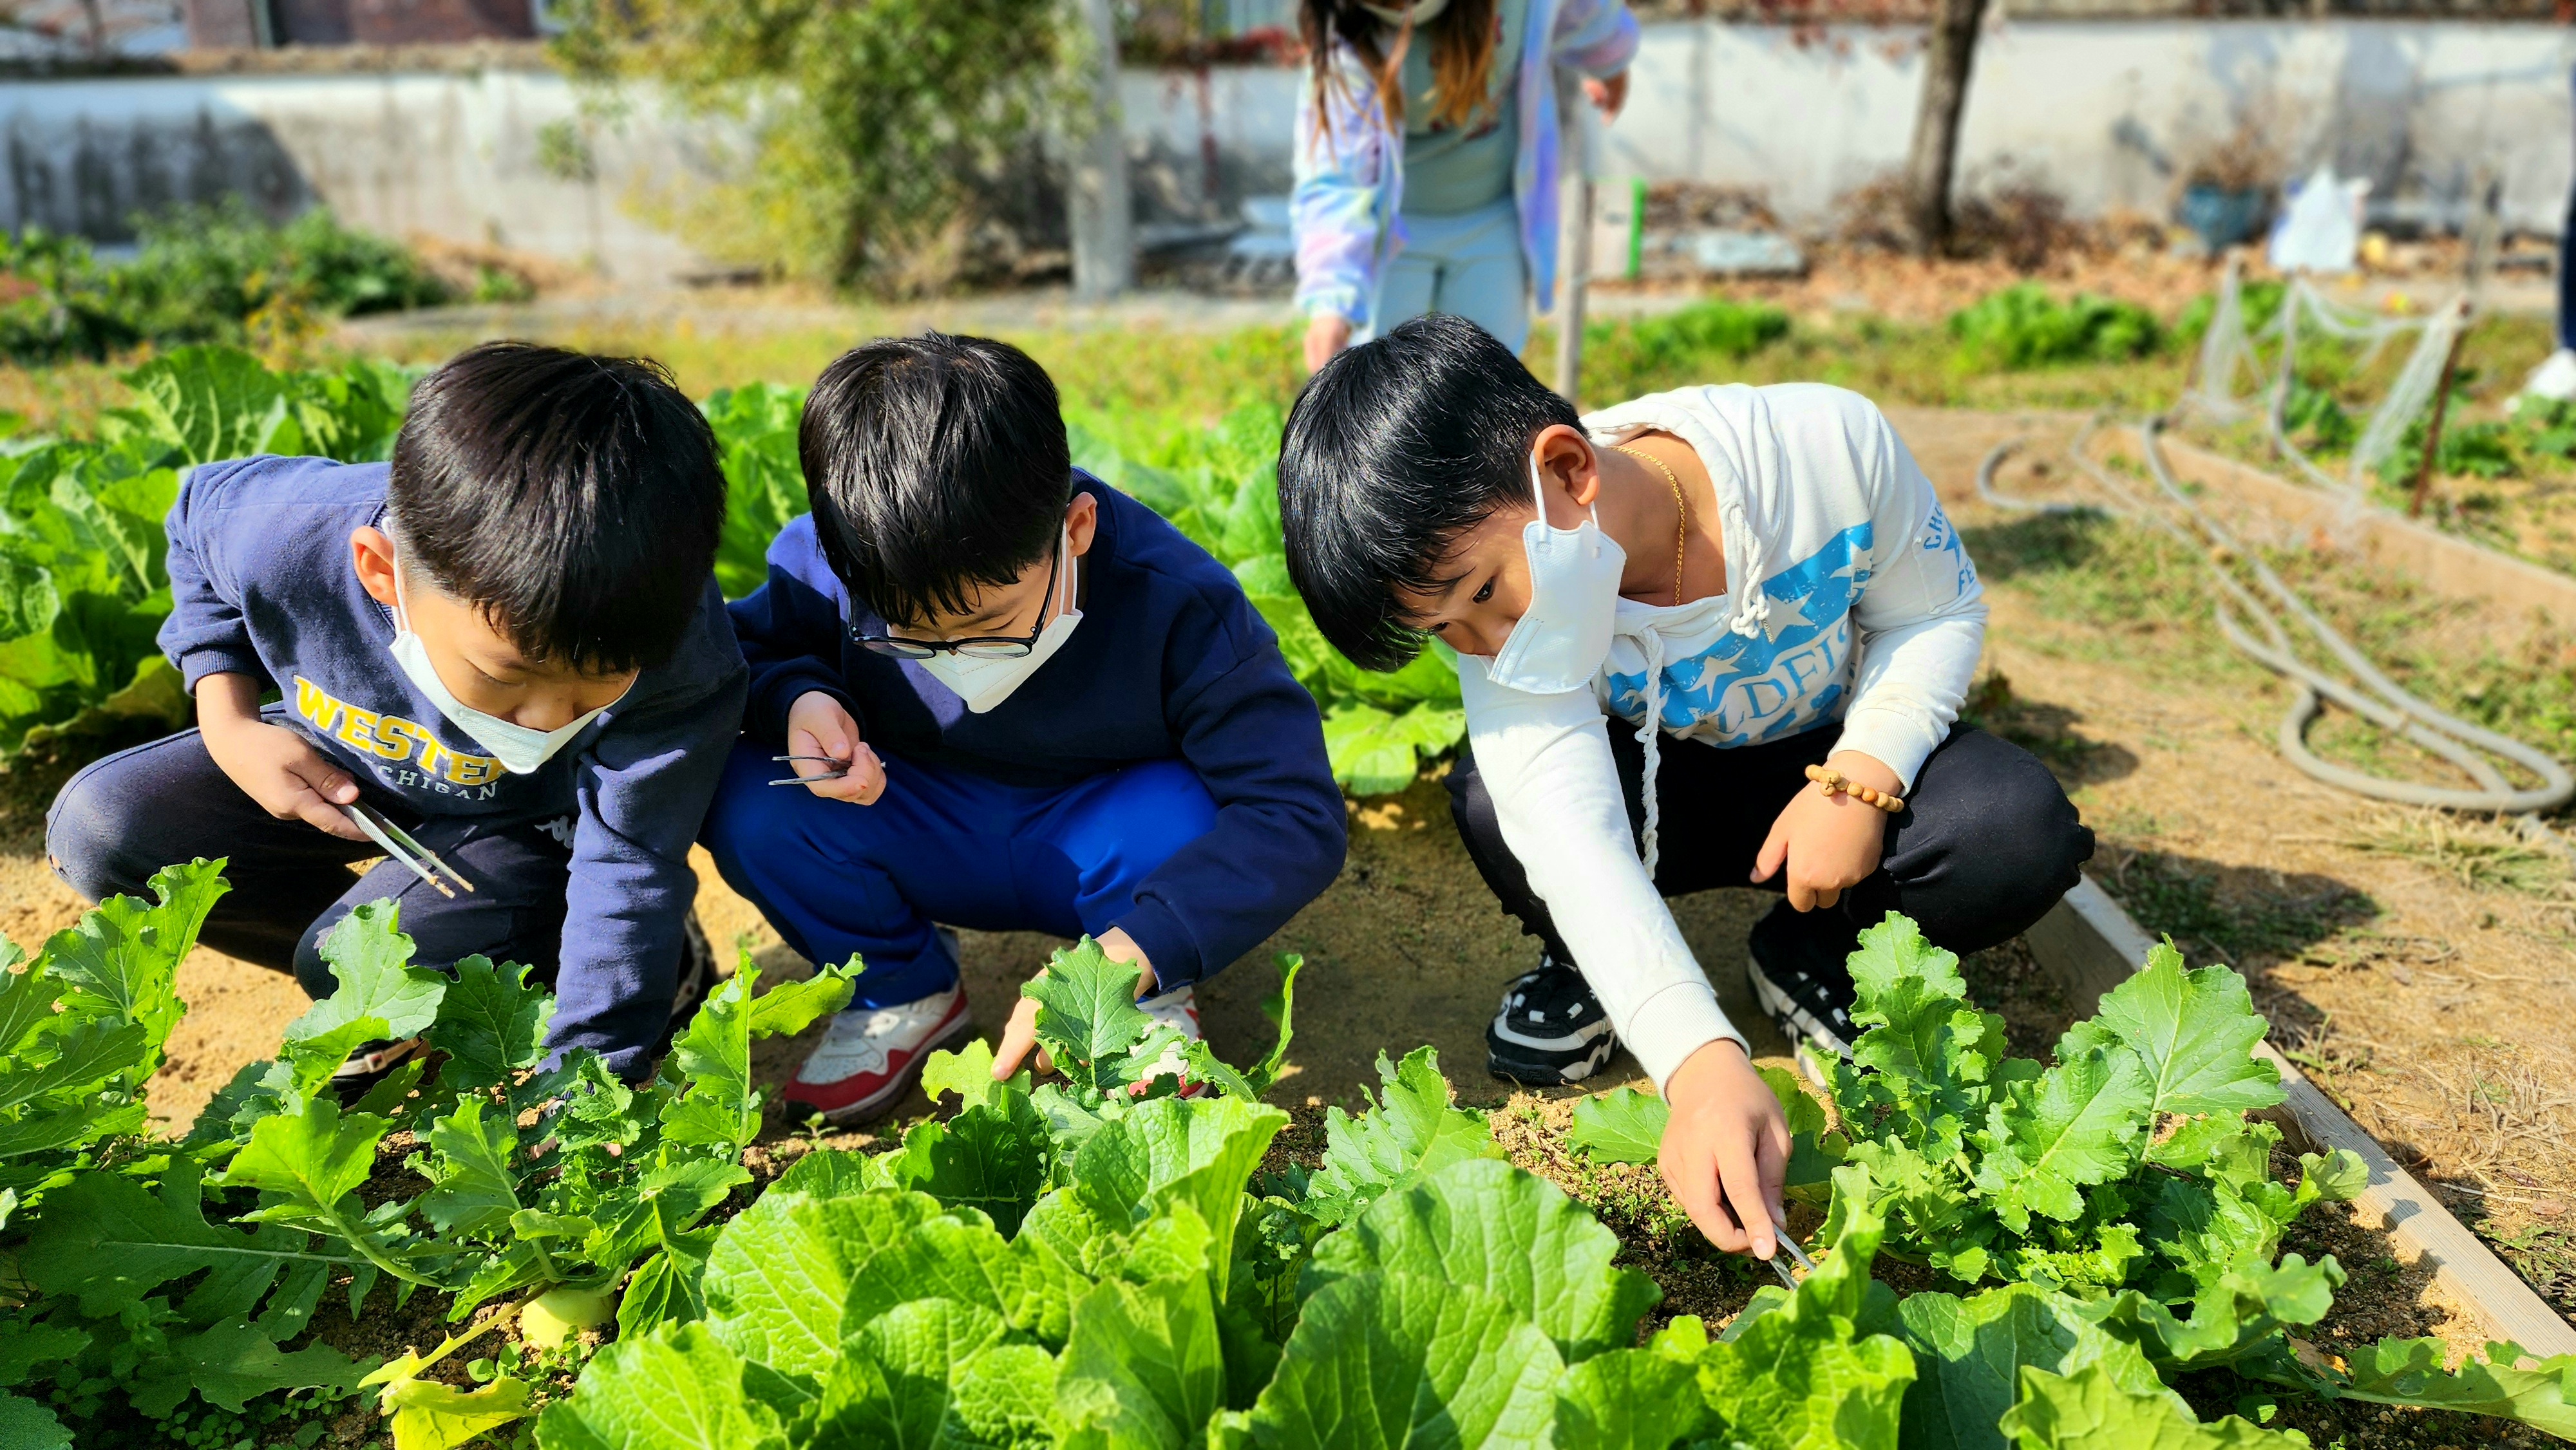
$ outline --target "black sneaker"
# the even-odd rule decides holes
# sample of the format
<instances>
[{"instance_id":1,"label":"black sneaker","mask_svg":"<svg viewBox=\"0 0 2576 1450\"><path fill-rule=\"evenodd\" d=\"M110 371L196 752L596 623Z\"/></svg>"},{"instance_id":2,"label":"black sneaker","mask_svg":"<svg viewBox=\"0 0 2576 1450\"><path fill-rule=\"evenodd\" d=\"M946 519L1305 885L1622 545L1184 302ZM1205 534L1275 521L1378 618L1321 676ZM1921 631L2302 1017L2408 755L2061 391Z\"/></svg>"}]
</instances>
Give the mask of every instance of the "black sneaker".
<instances>
[{"instance_id":1,"label":"black sneaker","mask_svg":"<svg viewBox=\"0 0 2576 1450\"><path fill-rule=\"evenodd\" d=\"M344 1107L355 1105L402 1064L425 1050L425 1044L418 1038L398 1040L374 1040L355 1049L334 1072L330 1085L335 1096Z\"/></svg>"},{"instance_id":2,"label":"black sneaker","mask_svg":"<svg viewBox=\"0 0 2576 1450\"><path fill-rule=\"evenodd\" d=\"M720 983L714 950L693 908L684 915L682 948L675 993L664 1029L651 1054L657 1059L668 1053L677 1036L686 1030L697 1010Z\"/></svg>"},{"instance_id":3,"label":"black sneaker","mask_svg":"<svg viewBox=\"0 0 2576 1450\"><path fill-rule=\"evenodd\" d=\"M698 1007L718 983L716 956L711 944L695 912L692 908L683 918L683 942L677 986L669 1016L670 1029L675 1033L686 1026Z\"/></svg>"},{"instance_id":4,"label":"black sneaker","mask_svg":"<svg viewBox=\"0 0 2576 1450\"><path fill-rule=\"evenodd\" d=\"M1857 938L1841 915L1828 912L1799 913L1784 900L1758 921L1749 936L1748 976L1757 1001L1792 1046L1804 1072L1820 1082L1826 1056L1847 1057L1858 1032L1849 1016L1857 995L1846 962Z\"/></svg>"},{"instance_id":5,"label":"black sneaker","mask_svg":"<svg viewBox=\"0 0 2576 1450\"><path fill-rule=\"evenodd\" d=\"M1497 1078L1531 1087L1567 1086L1584 1080L1606 1063L1618 1046L1615 1036L1599 1002L1576 968L1558 961L1543 950L1539 966L1511 982L1487 1031L1490 1073Z\"/></svg>"}]
</instances>

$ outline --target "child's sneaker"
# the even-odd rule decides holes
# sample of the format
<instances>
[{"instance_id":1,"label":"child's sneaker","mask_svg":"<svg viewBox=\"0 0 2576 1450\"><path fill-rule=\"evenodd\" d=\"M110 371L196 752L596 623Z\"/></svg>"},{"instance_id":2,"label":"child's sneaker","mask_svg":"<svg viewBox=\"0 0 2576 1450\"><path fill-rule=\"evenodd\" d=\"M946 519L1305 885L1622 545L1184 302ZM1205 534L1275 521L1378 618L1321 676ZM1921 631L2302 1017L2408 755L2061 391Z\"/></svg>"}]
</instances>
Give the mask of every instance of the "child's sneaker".
<instances>
[{"instance_id":1,"label":"child's sneaker","mask_svg":"<svg viewBox=\"0 0 2576 1450\"><path fill-rule=\"evenodd\" d=\"M1487 1031L1490 1073L1497 1078L1530 1087L1567 1086L1591 1077L1616 1051L1617 1041L1606 1015L1579 970L1543 950L1538 967L1512 981Z\"/></svg>"},{"instance_id":2,"label":"child's sneaker","mask_svg":"<svg viewBox=\"0 0 2576 1450\"><path fill-rule=\"evenodd\" d=\"M1144 1081L1167 1075L1180 1079L1179 1097L1196 1097L1203 1087L1186 1076L1186 1043L1201 1041L1203 1036L1192 987L1185 985L1160 995L1139 1000L1136 1005L1155 1021L1157 1028L1168 1027L1179 1032L1183 1041L1171 1043L1147 1072Z\"/></svg>"},{"instance_id":3,"label":"child's sneaker","mask_svg":"<svg viewBox=\"0 0 2576 1450\"><path fill-rule=\"evenodd\" d=\"M821 1043L810 1053L785 1091L784 1099L840 1125L864 1122L880 1116L908 1091L929 1054L968 1033L972 1023L961 984L913 1002L875 1008L853 1007L835 1015Z\"/></svg>"},{"instance_id":4,"label":"child's sneaker","mask_svg":"<svg viewBox=\"0 0 2576 1450\"><path fill-rule=\"evenodd\" d=\"M1825 1056L1847 1057L1858 1033L1849 1014L1857 996L1846 961L1855 943L1847 923L1838 914L1801 914L1784 900L1758 921L1749 936L1748 977L1758 1002L1792 1046L1798 1062L1810 1079L1822 1082Z\"/></svg>"},{"instance_id":5,"label":"child's sneaker","mask_svg":"<svg viewBox=\"0 0 2576 1450\"><path fill-rule=\"evenodd\" d=\"M2562 347L2550 355L2527 379L2515 401L2518 405L2522 398L2552 401L2576 401L2576 350Z\"/></svg>"},{"instance_id":6,"label":"child's sneaker","mask_svg":"<svg viewBox=\"0 0 2576 1450\"><path fill-rule=\"evenodd\" d=\"M674 999L653 1055L657 1058L668 1052L677 1036L686 1029L699 1007L719 983L714 950L693 908L684 915L682 948Z\"/></svg>"},{"instance_id":7,"label":"child's sneaker","mask_svg":"<svg viewBox=\"0 0 2576 1450\"><path fill-rule=\"evenodd\" d=\"M419 1037L399 1040L376 1040L365 1044L350 1053L334 1072L330 1083L334 1094L343 1106L353 1105L370 1092L399 1066L424 1050L425 1045Z\"/></svg>"}]
</instances>

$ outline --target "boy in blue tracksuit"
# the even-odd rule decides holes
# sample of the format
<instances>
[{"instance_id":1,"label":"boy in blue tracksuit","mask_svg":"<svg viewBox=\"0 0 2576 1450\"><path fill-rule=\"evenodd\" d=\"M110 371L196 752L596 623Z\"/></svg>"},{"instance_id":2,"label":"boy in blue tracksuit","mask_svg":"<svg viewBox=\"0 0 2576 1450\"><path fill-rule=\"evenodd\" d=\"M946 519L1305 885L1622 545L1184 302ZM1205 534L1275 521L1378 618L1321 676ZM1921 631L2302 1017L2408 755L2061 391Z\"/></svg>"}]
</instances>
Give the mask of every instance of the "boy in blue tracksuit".
<instances>
[{"instance_id":1,"label":"boy in blue tracksuit","mask_svg":"<svg viewBox=\"0 0 2576 1450\"><path fill-rule=\"evenodd\" d=\"M708 981L705 944L688 917L696 883L686 855L738 728L746 674L711 572L726 494L708 424L654 365L510 343L469 350L421 383L387 466L268 456L202 466L188 474L166 525L174 607L158 639L196 701L199 727L95 762L67 783L48 816L48 851L60 877L89 899L137 891L164 863L227 856L232 889L207 919L202 939L222 952L295 974L316 997L336 988L318 944L354 904L392 896L420 964L445 968L472 954L529 965L557 991L549 1042L595 1049L630 1079L647 1073L668 1028ZM444 896L391 858L353 879L350 865L382 854L349 811L381 815L452 866L475 889ZM372 1043L341 1070L347 1090L400 1061L416 1044Z\"/></svg>"},{"instance_id":2,"label":"boy in blue tracksuit","mask_svg":"<svg viewBox=\"0 0 2576 1450\"><path fill-rule=\"evenodd\" d=\"M1073 468L1053 384L1032 360L1002 342L935 335L870 343L840 358L819 379L802 416L799 449L813 509L772 544L769 583L733 608L752 678L745 739L725 774L703 836L724 876L809 960L866 959L855 997L790 1084L787 1098L842 1122L880 1115L909 1085L929 1052L969 1028L953 941L939 925L1096 936L1110 955L1141 967L1140 1006L1196 1037L1191 985L1265 939L1334 878L1345 854L1344 806L1328 767L1316 705L1284 665L1275 638L1227 571L1148 509ZM1003 1036L997 1072L1013 1071L1032 1043L1033 1005L1023 1000ZM808 783L771 788L788 768Z\"/></svg>"}]
</instances>

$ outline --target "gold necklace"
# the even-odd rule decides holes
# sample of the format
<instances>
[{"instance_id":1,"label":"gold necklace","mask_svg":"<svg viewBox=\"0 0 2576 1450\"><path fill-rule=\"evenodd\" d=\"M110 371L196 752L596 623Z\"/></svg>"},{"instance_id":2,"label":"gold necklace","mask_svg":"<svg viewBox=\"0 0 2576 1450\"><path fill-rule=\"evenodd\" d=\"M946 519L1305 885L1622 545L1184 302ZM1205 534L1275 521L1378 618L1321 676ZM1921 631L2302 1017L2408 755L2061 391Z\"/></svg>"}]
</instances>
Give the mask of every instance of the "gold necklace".
<instances>
[{"instance_id":1,"label":"gold necklace","mask_svg":"<svg viewBox=\"0 0 2576 1450\"><path fill-rule=\"evenodd\" d=\"M1664 474L1671 488L1678 514L1674 568L1674 606L1679 607L1683 602L1683 561L1687 538L1687 507L1683 490L1674 471L1660 459L1625 445L1611 445L1615 450L1649 463Z\"/></svg>"}]
</instances>

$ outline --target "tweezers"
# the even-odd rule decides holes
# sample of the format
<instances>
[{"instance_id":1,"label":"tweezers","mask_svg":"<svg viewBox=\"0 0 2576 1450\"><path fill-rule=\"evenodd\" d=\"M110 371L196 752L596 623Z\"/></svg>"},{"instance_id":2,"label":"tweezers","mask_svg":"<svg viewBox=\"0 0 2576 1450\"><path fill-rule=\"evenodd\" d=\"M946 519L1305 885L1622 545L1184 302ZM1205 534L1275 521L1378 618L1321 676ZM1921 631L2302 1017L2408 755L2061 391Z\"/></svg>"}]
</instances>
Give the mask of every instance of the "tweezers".
<instances>
[{"instance_id":1,"label":"tweezers","mask_svg":"<svg viewBox=\"0 0 2576 1450\"><path fill-rule=\"evenodd\" d=\"M850 773L853 761L825 756L784 754L771 757L774 762L804 761L826 763L836 768L832 771L811 776L791 775L785 778L767 781L769 786L798 785L844 778Z\"/></svg>"},{"instance_id":2,"label":"tweezers","mask_svg":"<svg viewBox=\"0 0 2576 1450\"><path fill-rule=\"evenodd\" d=\"M1776 1235L1776 1244L1796 1266L1794 1271L1788 1264L1783 1264L1777 1252L1769 1262L1784 1283L1794 1292L1798 1286L1802 1276L1814 1273L1816 1266L1808 1254L1782 1227Z\"/></svg>"},{"instance_id":3,"label":"tweezers","mask_svg":"<svg viewBox=\"0 0 2576 1450\"><path fill-rule=\"evenodd\" d=\"M448 885L448 880L470 894L477 888L434 852L423 846L401 828L360 804L353 803L343 807L344 814L389 855L447 898L453 900L457 892Z\"/></svg>"}]
</instances>

